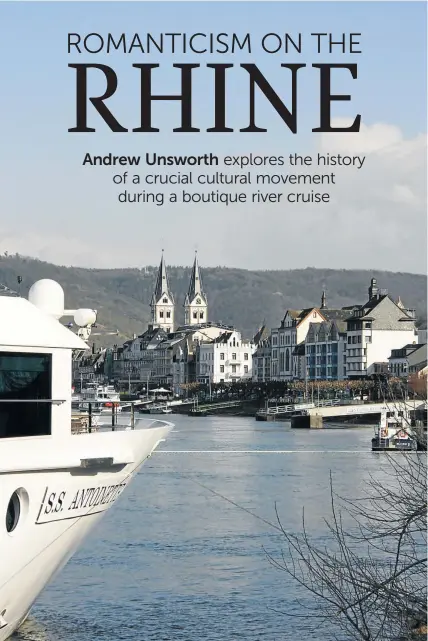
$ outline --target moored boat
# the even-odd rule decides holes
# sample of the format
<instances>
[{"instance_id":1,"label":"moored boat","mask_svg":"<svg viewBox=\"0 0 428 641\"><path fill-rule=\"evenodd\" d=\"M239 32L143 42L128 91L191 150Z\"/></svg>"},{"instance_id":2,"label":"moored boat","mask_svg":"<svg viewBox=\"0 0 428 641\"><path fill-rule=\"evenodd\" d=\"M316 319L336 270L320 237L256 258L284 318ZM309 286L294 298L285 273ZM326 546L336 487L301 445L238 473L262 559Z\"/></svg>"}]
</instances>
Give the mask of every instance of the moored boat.
<instances>
[{"instance_id":1,"label":"moored boat","mask_svg":"<svg viewBox=\"0 0 428 641\"><path fill-rule=\"evenodd\" d=\"M411 435L411 430L404 417L397 415L397 412L391 411L389 412L382 412L380 421L375 430L375 435L371 442L372 447L372 451L417 451L417 441Z\"/></svg>"},{"instance_id":2,"label":"moored boat","mask_svg":"<svg viewBox=\"0 0 428 641\"><path fill-rule=\"evenodd\" d=\"M113 385L100 385L89 383L79 394L72 396L73 408L85 412L90 408L93 413L104 413L111 412L113 406L116 412L121 412L120 395L115 389Z\"/></svg>"}]
</instances>

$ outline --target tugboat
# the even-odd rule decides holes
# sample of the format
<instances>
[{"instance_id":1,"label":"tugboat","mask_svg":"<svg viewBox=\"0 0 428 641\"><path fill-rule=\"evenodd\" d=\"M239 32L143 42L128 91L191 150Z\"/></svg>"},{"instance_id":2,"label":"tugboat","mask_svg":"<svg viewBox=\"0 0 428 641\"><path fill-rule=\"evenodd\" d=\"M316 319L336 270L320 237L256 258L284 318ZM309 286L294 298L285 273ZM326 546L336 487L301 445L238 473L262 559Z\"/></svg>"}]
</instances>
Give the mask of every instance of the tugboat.
<instances>
[{"instance_id":1,"label":"tugboat","mask_svg":"<svg viewBox=\"0 0 428 641\"><path fill-rule=\"evenodd\" d=\"M417 442L409 433L409 429L408 424L404 425L404 416L398 416L393 412L382 412L381 416L381 420L379 424L375 429L375 435L372 439L372 451L417 451Z\"/></svg>"}]
</instances>

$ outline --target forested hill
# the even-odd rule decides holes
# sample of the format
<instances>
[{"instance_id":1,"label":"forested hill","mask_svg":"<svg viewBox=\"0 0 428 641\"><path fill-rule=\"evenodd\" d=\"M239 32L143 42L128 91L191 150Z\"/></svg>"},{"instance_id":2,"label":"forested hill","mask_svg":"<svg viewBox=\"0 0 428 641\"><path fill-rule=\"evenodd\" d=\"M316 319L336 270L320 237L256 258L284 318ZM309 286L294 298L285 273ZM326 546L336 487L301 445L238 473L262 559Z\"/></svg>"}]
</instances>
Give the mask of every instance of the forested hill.
<instances>
[{"instance_id":1,"label":"forested hill","mask_svg":"<svg viewBox=\"0 0 428 641\"><path fill-rule=\"evenodd\" d=\"M269 327L278 326L287 308L298 309L320 305L322 290L326 290L328 307L340 307L366 301L371 277L377 278L379 287L387 289L394 298L400 296L405 306L417 308L418 324L425 326L427 281L425 276L405 273L359 270L340 270L311 268L279 271L253 271L233 268L213 267L202 269L202 277L209 304L209 320L233 325L242 330L247 337L252 336L264 320ZM26 296L32 283L41 278L51 278L58 281L65 289L67 306L91 307L98 310L98 324L101 329L119 330L119 337L102 341L97 336L97 342L121 342L134 333L142 333L150 319L149 305L155 280L157 267L150 266L142 269L93 269L58 266L30 258L15 255L0 257L0 282L17 290L17 277L22 276L21 293ZM183 300L189 284L190 267L169 266L168 270L171 289L175 296L178 323L183 322Z\"/></svg>"}]
</instances>

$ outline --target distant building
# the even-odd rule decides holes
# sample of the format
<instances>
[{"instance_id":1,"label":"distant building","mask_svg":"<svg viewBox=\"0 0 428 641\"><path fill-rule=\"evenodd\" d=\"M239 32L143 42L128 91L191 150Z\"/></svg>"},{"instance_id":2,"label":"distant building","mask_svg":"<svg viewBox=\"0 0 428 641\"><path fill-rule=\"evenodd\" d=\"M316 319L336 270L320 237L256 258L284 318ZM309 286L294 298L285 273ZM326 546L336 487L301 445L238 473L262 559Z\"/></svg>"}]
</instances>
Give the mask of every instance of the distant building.
<instances>
[{"instance_id":1,"label":"distant building","mask_svg":"<svg viewBox=\"0 0 428 641\"><path fill-rule=\"evenodd\" d=\"M409 373L409 367L408 358L412 352L421 347L422 346L412 343L401 348L392 350L390 355L388 359L389 363L388 369L390 374L397 377L402 377L406 378Z\"/></svg>"},{"instance_id":2,"label":"distant building","mask_svg":"<svg viewBox=\"0 0 428 641\"><path fill-rule=\"evenodd\" d=\"M295 347L292 353L293 365L293 379L300 380L304 379L305 377L306 360L305 353L305 340Z\"/></svg>"},{"instance_id":3,"label":"distant building","mask_svg":"<svg viewBox=\"0 0 428 641\"><path fill-rule=\"evenodd\" d=\"M197 325L185 325L178 328L174 334L169 336L158 348L159 352L165 354L159 362L162 367L162 371L156 370L155 374L162 383L172 386L174 393L179 395L183 394L183 385L190 383L197 382L198 378L197 369L197 354L198 346L202 343L211 341L226 331L231 331L234 329L229 326L208 322L208 323Z\"/></svg>"},{"instance_id":4,"label":"distant building","mask_svg":"<svg viewBox=\"0 0 428 641\"><path fill-rule=\"evenodd\" d=\"M272 353L271 338L269 332L264 323L254 337L255 349L253 353L252 374L252 378L253 382L266 382L270 381L271 375L271 357Z\"/></svg>"},{"instance_id":5,"label":"distant building","mask_svg":"<svg viewBox=\"0 0 428 641\"><path fill-rule=\"evenodd\" d=\"M419 346L416 350L409 355L408 359L409 375L418 375L427 374L427 345L425 344Z\"/></svg>"},{"instance_id":6,"label":"distant building","mask_svg":"<svg viewBox=\"0 0 428 641\"><path fill-rule=\"evenodd\" d=\"M93 382L101 384L108 381L112 375L112 354L113 350L110 348L104 348L97 350L94 345L91 353L82 350L74 354L72 365L72 377L73 385L79 387L84 386L89 382Z\"/></svg>"},{"instance_id":7,"label":"distant building","mask_svg":"<svg viewBox=\"0 0 428 641\"><path fill-rule=\"evenodd\" d=\"M125 342L122 347L116 347L113 353L113 379L119 382L130 382L135 383L144 382L148 385L154 374L154 353L159 344L166 339L168 335L164 328L152 325L150 325L144 333Z\"/></svg>"},{"instance_id":8,"label":"distant building","mask_svg":"<svg viewBox=\"0 0 428 641\"><path fill-rule=\"evenodd\" d=\"M354 309L353 313L347 319L347 352L346 357L348 378L364 377L387 370L389 357L393 349L399 349L404 345L416 343L415 322L415 311L411 309L406 309L399 298L395 303L389 296L387 290L379 290L375 279L373 277L368 291L369 297L366 303Z\"/></svg>"},{"instance_id":9,"label":"distant building","mask_svg":"<svg viewBox=\"0 0 428 641\"><path fill-rule=\"evenodd\" d=\"M346 327L346 320L349 316L349 309L328 309L322 305L320 310L326 320L310 324L305 343L306 372L299 376L308 380L342 380L346 378L346 354L347 348ZM325 293L322 300L325 306Z\"/></svg>"},{"instance_id":10,"label":"distant building","mask_svg":"<svg viewBox=\"0 0 428 641\"><path fill-rule=\"evenodd\" d=\"M252 359L255 349L255 345L253 341L242 340L241 333L235 330L224 331L224 332L214 339L208 341L200 342L196 351L196 372L198 381L206 383L234 382L240 380L252 380Z\"/></svg>"},{"instance_id":11,"label":"distant building","mask_svg":"<svg viewBox=\"0 0 428 641\"><path fill-rule=\"evenodd\" d=\"M389 373L394 376L403 378L407 378L410 375L417 374L425 369L427 365L427 345L415 344L406 345L399 349L392 350L389 359Z\"/></svg>"},{"instance_id":12,"label":"distant building","mask_svg":"<svg viewBox=\"0 0 428 641\"><path fill-rule=\"evenodd\" d=\"M295 377L299 379L302 368L304 377L304 351L300 350L296 351L296 347L304 341L311 323L320 323L326 320L318 308L313 307L301 310L295 310L291 309L287 310L279 328L273 329L271 333L272 341L271 372L271 378L274 380L291 380Z\"/></svg>"}]
</instances>

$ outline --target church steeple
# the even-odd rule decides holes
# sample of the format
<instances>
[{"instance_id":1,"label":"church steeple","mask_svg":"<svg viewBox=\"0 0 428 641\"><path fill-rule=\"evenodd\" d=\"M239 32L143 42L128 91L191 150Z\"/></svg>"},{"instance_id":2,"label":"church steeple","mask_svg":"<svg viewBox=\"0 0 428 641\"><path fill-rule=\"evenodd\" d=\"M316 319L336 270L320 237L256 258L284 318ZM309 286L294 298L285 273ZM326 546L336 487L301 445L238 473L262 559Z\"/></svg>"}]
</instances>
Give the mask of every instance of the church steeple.
<instances>
[{"instance_id":1,"label":"church steeple","mask_svg":"<svg viewBox=\"0 0 428 641\"><path fill-rule=\"evenodd\" d=\"M203 289L200 267L197 258L197 254L196 252L190 280L189 287L184 303L185 313L185 325L194 325L204 323L206 323L208 319L208 304L207 297Z\"/></svg>"},{"instance_id":2,"label":"church steeple","mask_svg":"<svg viewBox=\"0 0 428 641\"><path fill-rule=\"evenodd\" d=\"M153 326L162 328L169 333L174 331L174 297L169 287L167 270L162 249L162 255L159 267L155 286L151 301L152 321Z\"/></svg>"},{"instance_id":3,"label":"church steeple","mask_svg":"<svg viewBox=\"0 0 428 641\"><path fill-rule=\"evenodd\" d=\"M325 290L323 290L321 300L321 308L319 309L326 309L327 305L326 300L326 294Z\"/></svg>"}]
</instances>

